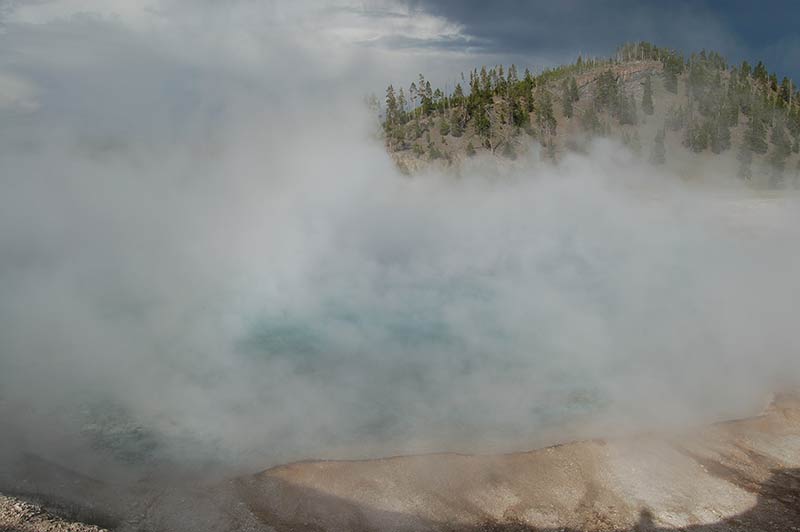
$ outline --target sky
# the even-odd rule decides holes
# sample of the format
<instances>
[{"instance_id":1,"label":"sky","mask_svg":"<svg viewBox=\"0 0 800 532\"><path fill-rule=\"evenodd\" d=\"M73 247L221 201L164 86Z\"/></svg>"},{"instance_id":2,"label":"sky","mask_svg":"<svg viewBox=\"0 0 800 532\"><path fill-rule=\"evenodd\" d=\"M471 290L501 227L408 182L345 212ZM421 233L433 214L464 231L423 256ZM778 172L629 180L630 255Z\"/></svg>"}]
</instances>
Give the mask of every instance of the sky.
<instances>
[{"instance_id":1,"label":"sky","mask_svg":"<svg viewBox=\"0 0 800 532\"><path fill-rule=\"evenodd\" d=\"M376 456L424 450L483 450L486 438L505 450L528 448L546 427L590 420L597 429L698 422L750 413L776 385L799 375L796 328L799 254L797 205L795 197L756 197L711 160L703 169L710 187L684 185L672 166L656 170L611 140L601 141L555 168L540 160L534 145L515 167L498 167L492 157L471 162L459 179L435 169L412 180L400 173L384 149L375 115L362 103L365 92L414 79L420 71L445 83L480 62L549 66L577 53L608 54L621 36L671 40L757 52L777 45L763 35L746 40L734 20L688 3L669 10L680 31L664 26L666 8L653 5L594 14L584 5L566 3L545 17L528 3L466 10L463 3L124 0L3 1L0 46L0 431L0 466L7 450L36 453L91 475L113 475L111 464L220 461L251 472L288 459ZM633 20L653 32L630 28Z\"/></svg>"},{"instance_id":2,"label":"sky","mask_svg":"<svg viewBox=\"0 0 800 532\"><path fill-rule=\"evenodd\" d=\"M487 1L473 0L335 0L294 3L272 0L260 2L239 1L215 7L212 2L189 2L182 0L147 0L140 2L81 0L1 0L0 5L0 24L33 23L76 17L103 17L141 27L161 23L178 13L201 25L204 17L221 17L232 22L237 13L259 12L249 23L260 24L263 30L273 32L302 31L307 45L327 39L384 52L397 77L396 84L407 85L421 70L429 79L452 85L462 72L482 63L513 63L536 70L574 60L577 55L608 56L623 42L645 40L689 53L703 49L717 49L732 62L763 60L779 76L800 77L800 38L796 30L800 22L800 8L792 1L779 0L755 3L746 1L678 0L669 2L616 0L605 2L576 1L552 2L512 0ZM366 82L367 92L379 92L386 85L376 79Z\"/></svg>"},{"instance_id":3,"label":"sky","mask_svg":"<svg viewBox=\"0 0 800 532\"><path fill-rule=\"evenodd\" d=\"M473 48L501 54L515 55L550 53L554 57L575 57L579 52L608 57L621 42L644 40L689 53L703 49L715 49L737 63L743 59L762 60L781 75L798 76L798 46L800 42L796 29L800 21L800 7L796 2L779 0L762 2L701 0L647 1L616 0L600 2L575 1L553 2L510 0L491 2L476 0L412 0L411 5L427 13L438 15L460 26L462 39L473 44ZM448 48L448 41L440 45Z\"/></svg>"}]
</instances>

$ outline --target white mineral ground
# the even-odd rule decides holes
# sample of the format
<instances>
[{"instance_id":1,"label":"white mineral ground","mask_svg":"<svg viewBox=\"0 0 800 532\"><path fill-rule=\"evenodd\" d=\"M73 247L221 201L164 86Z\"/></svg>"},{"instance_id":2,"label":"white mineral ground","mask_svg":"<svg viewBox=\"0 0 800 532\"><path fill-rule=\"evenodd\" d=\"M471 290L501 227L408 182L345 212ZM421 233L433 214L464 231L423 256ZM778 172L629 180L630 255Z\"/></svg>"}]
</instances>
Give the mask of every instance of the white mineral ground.
<instances>
[{"instance_id":1,"label":"white mineral ground","mask_svg":"<svg viewBox=\"0 0 800 532\"><path fill-rule=\"evenodd\" d=\"M800 397L795 393L776 395L762 415L668 435L656 433L575 442L526 452L489 455L435 454L352 461L308 461L279 466L260 473L211 484L140 482L135 488L112 486L29 455L17 468L20 485L27 485L29 505L15 498L0 498L0 531L82 531L99 529L53 517L49 512L126 531L139 530L413 531L428 530L492 531L619 530L681 530L700 532L752 530L786 532L800 529ZM30 497L34 485L48 497Z\"/></svg>"}]
</instances>

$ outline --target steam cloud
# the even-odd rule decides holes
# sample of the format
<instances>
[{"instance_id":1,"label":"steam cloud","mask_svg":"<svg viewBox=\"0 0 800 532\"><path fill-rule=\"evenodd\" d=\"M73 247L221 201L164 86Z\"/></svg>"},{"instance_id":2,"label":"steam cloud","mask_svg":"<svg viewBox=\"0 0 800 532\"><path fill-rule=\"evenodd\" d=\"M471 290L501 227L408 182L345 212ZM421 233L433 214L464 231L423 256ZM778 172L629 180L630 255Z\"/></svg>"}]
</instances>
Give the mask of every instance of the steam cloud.
<instances>
[{"instance_id":1,"label":"steam cloud","mask_svg":"<svg viewBox=\"0 0 800 532\"><path fill-rule=\"evenodd\" d=\"M118 462L215 461L253 470L284 460L446 449L527 448L544 433L565 434L578 424L599 431L697 422L750 412L777 386L795 384L800 373L796 327L800 284L800 212L794 195L769 196L740 188L721 170L706 166L706 185L685 183L668 171L657 172L612 142L596 142L588 155L571 155L557 168L531 159L502 171L491 161L476 160L457 177L436 171L409 179L399 174L375 137L374 120L358 101L366 86L398 75L380 66L385 51L350 47L326 36L303 41L277 24L296 15L238 8L225 24L181 17L176 4L167 3L156 22L83 16L9 23L0 38L0 74L17 93L0 101L0 428L12 437L3 444L90 468L102 457ZM417 69L412 54L399 57L403 70Z\"/></svg>"}]
</instances>

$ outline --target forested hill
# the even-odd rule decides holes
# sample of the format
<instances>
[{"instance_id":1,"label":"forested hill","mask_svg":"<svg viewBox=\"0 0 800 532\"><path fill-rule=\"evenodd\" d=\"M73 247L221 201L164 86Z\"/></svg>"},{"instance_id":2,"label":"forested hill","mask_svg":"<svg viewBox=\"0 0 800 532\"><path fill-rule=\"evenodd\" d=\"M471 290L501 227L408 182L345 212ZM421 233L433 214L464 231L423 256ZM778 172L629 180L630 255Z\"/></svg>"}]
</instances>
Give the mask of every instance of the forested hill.
<instances>
[{"instance_id":1,"label":"forested hill","mask_svg":"<svg viewBox=\"0 0 800 532\"><path fill-rule=\"evenodd\" d=\"M643 42L621 46L613 58L603 59L578 58L575 63L533 74L527 69L521 73L515 65L476 68L449 92L431 86L422 74L406 88L389 86L380 113L387 148L403 170L413 171L429 163L453 165L482 152L513 160L537 144L541 146L541 158L557 161L570 151L583 151L593 137L615 138L626 144L634 153L656 165L671 164L671 159L688 160L694 154L701 158L717 154L734 160L733 172L743 179L775 187L800 183L800 93L793 81L785 77L779 81L760 61L755 67L746 62L733 67L719 53L703 51L685 57L677 51Z\"/></svg>"}]
</instances>

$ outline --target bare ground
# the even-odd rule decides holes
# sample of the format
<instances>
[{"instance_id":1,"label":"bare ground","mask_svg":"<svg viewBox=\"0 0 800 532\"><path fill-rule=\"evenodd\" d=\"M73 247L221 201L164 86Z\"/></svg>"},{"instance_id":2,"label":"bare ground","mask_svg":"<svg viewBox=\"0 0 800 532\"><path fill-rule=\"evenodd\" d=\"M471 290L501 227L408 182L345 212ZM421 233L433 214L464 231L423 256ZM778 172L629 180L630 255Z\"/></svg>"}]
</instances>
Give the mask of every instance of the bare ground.
<instances>
[{"instance_id":1,"label":"bare ground","mask_svg":"<svg viewBox=\"0 0 800 532\"><path fill-rule=\"evenodd\" d=\"M15 498L0 495L0 532L107 532L107 530L93 525L89 525L77 522L72 522L53 515L37 505Z\"/></svg>"},{"instance_id":2,"label":"bare ground","mask_svg":"<svg viewBox=\"0 0 800 532\"><path fill-rule=\"evenodd\" d=\"M523 453L487 456L446 454L401 457L365 461L307 462L278 467L238 481L240 496L259 519L281 531L298 530L352 531L405 530L670 530L713 531L766 530L788 532L800 529L800 403L796 398L779 397L763 417L718 424L694 433L675 436L643 435L635 438L584 441Z\"/></svg>"},{"instance_id":3,"label":"bare ground","mask_svg":"<svg viewBox=\"0 0 800 532\"><path fill-rule=\"evenodd\" d=\"M494 455L432 454L354 461L309 461L280 466L255 474L209 485L195 483L125 487L106 485L59 468L32 459L23 475L36 478L43 497L57 493L62 509L90 505L95 516L102 509L107 528L122 531L366 531L461 531L472 532L638 531L734 532L749 531L800 532L800 397L779 395L762 416L717 424L681 434L653 434L575 442L527 452ZM104 529L78 523L80 512L59 512L52 498L39 505L0 495L0 531L98 531Z\"/></svg>"}]
</instances>

